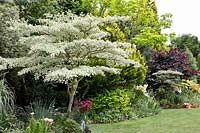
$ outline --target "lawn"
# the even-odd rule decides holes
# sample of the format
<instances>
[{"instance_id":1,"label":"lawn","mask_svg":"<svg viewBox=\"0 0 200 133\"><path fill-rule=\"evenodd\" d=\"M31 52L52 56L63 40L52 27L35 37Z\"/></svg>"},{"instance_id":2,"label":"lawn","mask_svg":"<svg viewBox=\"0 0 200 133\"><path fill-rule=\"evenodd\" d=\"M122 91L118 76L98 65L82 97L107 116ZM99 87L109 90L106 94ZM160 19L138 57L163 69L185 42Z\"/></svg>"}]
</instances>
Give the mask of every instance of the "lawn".
<instances>
[{"instance_id":1,"label":"lawn","mask_svg":"<svg viewBox=\"0 0 200 133\"><path fill-rule=\"evenodd\" d=\"M200 109L198 108L196 109L166 109L162 111L159 115L154 116L140 119L122 122L118 123L110 124L93 124L89 126L92 131L92 133L200 133Z\"/></svg>"}]
</instances>

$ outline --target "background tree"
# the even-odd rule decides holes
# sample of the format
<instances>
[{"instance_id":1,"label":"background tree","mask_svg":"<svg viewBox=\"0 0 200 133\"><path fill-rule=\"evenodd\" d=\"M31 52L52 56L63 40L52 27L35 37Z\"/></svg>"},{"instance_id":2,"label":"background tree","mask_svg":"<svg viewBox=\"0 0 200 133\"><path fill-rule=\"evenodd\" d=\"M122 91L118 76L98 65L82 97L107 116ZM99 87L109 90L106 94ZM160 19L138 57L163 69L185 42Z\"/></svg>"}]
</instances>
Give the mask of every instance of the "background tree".
<instances>
[{"instance_id":1,"label":"background tree","mask_svg":"<svg viewBox=\"0 0 200 133\"><path fill-rule=\"evenodd\" d=\"M122 0L99 0L101 1L95 0L83 0L83 4L84 8L88 9L89 11L92 15L103 16L112 15L110 16L119 15L127 15L131 17L130 21L123 23L119 23L105 26L104 29L113 35L108 39L115 40L121 40L130 42L136 44L138 48L143 55L145 55L145 52L147 48L158 50L162 49L166 49L166 47L167 35L161 33L161 29L169 28L170 27L172 22L170 18L171 18L172 14L163 14L159 19L155 3L155 1L145 0L128 0L130 1ZM145 56L145 60L149 58Z\"/></svg>"},{"instance_id":2,"label":"background tree","mask_svg":"<svg viewBox=\"0 0 200 133\"><path fill-rule=\"evenodd\" d=\"M18 15L17 8L12 3L0 2L0 56L5 57L14 57L16 52L16 48L12 48L14 47L17 40L17 35L12 29L8 28L13 25L11 22L18 19L19 16Z\"/></svg>"},{"instance_id":3,"label":"background tree","mask_svg":"<svg viewBox=\"0 0 200 133\"><path fill-rule=\"evenodd\" d=\"M191 34L183 34L183 35L171 38L171 42L173 46L180 48L185 50L187 48L191 51L194 57L196 58L200 51L200 43L197 36L195 36Z\"/></svg>"},{"instance_id":4,"label":"background tree","mask_svg":"<svg viewBox=\"0 0 200 133\"><path fill-rule=\"evenodd\" d=\"M80 0L29 0L31 1L25 0L15 0L15 4L19 7L19 14L20 18L23 18L29 22L30 23L35 24L39 23L37 21L37 19L45 17L44 16L44 14L48 13L55 14L62 13L66 13L69 11L71 11L76 14L86 13L87 12L82 6L82 1Z\"/></svg>"},{"instance_id":5,"label":"background tree","mask_svg":"<svg viewBox=\"0 0 200 133\"><path fill-rule=\"evenodd\" d=\"M82 78L95 75L104 75L105 72L112 73L119 73L119 68L115 68L121 66L130 64L134 64L139 65L133 60L128 58L128 56L131 51L126 49L132 45L128 43L114 43L107 41L102 40L105 36L109 35L106 32L100 31L98 25L108 22L113 21L126 20L126 17L108 17L104 18L90 17L88 16L84 17L80 17L73 15L66 16L64 15L57 15L55 16L47 16L48 19L40 19L41 25L30 25L23 23L16 24L16 29L19 33L21 35L20 40L18 45L22 45L29 48L28 53L24 57L8 59L1 58L2 65L0 67L2 69L12 68L14 67L23 68L17 73L21 75L29 73L33 73L36 79L42 78L46 81L56 82L60 83L67 84L67 90L69 97L68 111L70 112L77 89L79 83ZM94 65L93 62L94 61L106 62L104 66L100 63Z\"/></svg>"}]
</instances>

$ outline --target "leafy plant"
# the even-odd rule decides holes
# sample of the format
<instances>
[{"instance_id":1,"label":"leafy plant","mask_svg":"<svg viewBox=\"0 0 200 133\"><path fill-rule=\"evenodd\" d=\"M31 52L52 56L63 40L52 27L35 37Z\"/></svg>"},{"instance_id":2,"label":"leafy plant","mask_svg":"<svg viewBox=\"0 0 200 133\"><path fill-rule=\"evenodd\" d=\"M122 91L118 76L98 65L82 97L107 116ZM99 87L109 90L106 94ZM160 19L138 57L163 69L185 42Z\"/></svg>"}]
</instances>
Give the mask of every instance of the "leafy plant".
<instances>
[{"instance_id":1,"label":"leafy plant","mask_svg":"<svg viewBox=\"0 0 200 133\"><path fill-rule=\"evenodd\" d=\"M98 112L106 111L111 110L120 110L124 111L127 110L130 104L130 91L120 88L117 88L117 89L109 91L107 90L104 91L104 93L98 94L93 98L91 98L91 100L93 104L93 110L97 111Z\"/></svg>"},{"instance_id":2,"label":"leafy plant","mask_svg":"<svg viewBox=\"0 0 200 133\"><path fill-rule=\"evenodd\" d=\"M102 18L86 16L77 16L73 14L63 15L64 14L52 16L50 15L45 19L40 19L40 25L28 25L27 23L21 22L15 25L14 29L16 29L21 36L19 41L21 45L25 47L29 46L29 51L27 51L26 56L19 58L14 58L10 59L0 58L1 65L0 66L1 70L6 69L16 68L21 68L18 74L23 75L29 73L33 73L36 79L42 78L47 82L52 82L65 83L69 97L68 108L68 112L71 112L73 102L75 94L77 90L79 83L84 77L88 77L96 75L100 75L104 76L106 72L107 73L118 74L120 71L119 66L126 66L131 64L135 66L135 67L139 67L139 63L133 60L128 58L129 53L126 49L133 45L129 43L125 43L106 41L102 39L108 35L106 32L104 32L99 29L99 25L106 23L104 22L124 21L128 20L128 17L112 17ZM94 60L103 60L107 64L101 65L92 65L90 62ZM28 42L31 45L27 45Z\"/></svg>"},{"instance_id":3,"label":"leafy plant","mask_svg":"<svg viewBox=\"0 0 200 133\"><path fill-rule=\"evenodd\" d=\"M197 70L189 66L188 59L186 54L183 50L176 48L172 48L167 52L162 50L158 52L153 51L155 52L152 53L152 61L148 62L148 75L151 76L151 74L156 72L160 70L169 70L178 71L184 74L184 78L188 78L193 76L197 74Z\"/></svg>"},{"instance_id":4,"label":"leafy plant","mask_svg":"<svg viewBox=\"0 0 200 133\"><path fill-rule=\"evenodd\" d=\"M49 125L43 120L39 119L41 120L36 120L32 117L30 120L29 125L26 129L24 133L49 133L50 129Z\"/></svg>"},{"instance_id":5,"label":"leafy plant","mask_svg":"<svg viewBox=\"0 0 200 133\"><path fill-rule=\"evenodd\" d=\"M133 113L133 111L129 109L130 110L123 111L115 109L110 109L110 110L98 112L92 111L89 112L89 117L91 121L91 123L113 123L126 120L136 119L137 117L135 113L134 111Z\"/></svg>"},{"instance_id":6,"label":"leafy plant","mask_svg":"<svg viewBox=\"0 0 200 133\"><path fill-rule=\"evenodd\" d=\"M183 80L183 83L181 84L183 84L188 87L188 88L192 90L192 92L196 92L196 93L200 94L200 84L198 84L191 80Z\"/></svg>"},{"instance_id":7,"label":"leafy plant","mask_svg":"<svg viewBox=\"0 0 200 133\"><path fill-rule=\"evenodd\" d=\"M2 130L6 128L13 128L17 125L15 125L17 120L16 121L16 117L14 111L14 94L10 88L5 84L5 80L0 80L0 130Z\"/></svg>"},{"instance_id":8,"label":"leafy plant","mask_svg":"<svg viewBox=\"0 0 200 133\"><path fill-rule=\"evenodd\" d=\"M79 98L75 98L73 106L72 114L72 118L78 123L81 123L82 119L83 121L84 119L85 123L88 123L89 119L88 118L88 113L92 108L92 103L90 99L88 98L84 100L82 100Z\"/></svg>"},{"instance_id":9,"label":"leafy plant","mask_svg":"<svg viewBox=\"0 0 200 133\"><path fill-rule=\"evenodd\" d=\"M200 45L199 47L200 41L199 43L198 37L191 34L185 34L171 38L171 41L172 45L178 48L185 50L187 48L191 51L192 51L193 56L196 57L197 57L200 51Z\"/></svg>"},{"instance_id":10,"label":"leafy plant","mask_svg":"<svg viewBox=\"0 0 200 133\"><path fill-rule=\"evenodd\" d=\"M53 116L56 112L55 108L54 107L55 102L53 101L49 103L45 102L41 100L38 100L34 102L28 107L30 112L28 113L34 112L34 118L38 120L39 119L49 118L53 118Z\"/></svg>"},{"instance_id":11,"label":"leafy plant","mask_svg":"<svg viewBox=\"0 0 200 133\"><path fill-rule=\"evenodd\" d=\"M83 133L83 131L81 129L80 125L75 121L69 118L68 119L68 114L58 113L54 116L54 125L53 130L54 128L55 133L61 133L59 132L66 133L72 132L77 133Z\"/></svg>"},{"instance_id":12,"label":"leafy plant","mask_svg":"<svg viewBox=\"0 0 200 133\"><path fill-rule=\"evenodd\" d=\"M134 112L135 112L136 116L140 118L146 117L158 114L161 110L160 105L158 101L152 97L151 97L144 92L144 90L138 89L134 89L132 90L131 107L131 111Z\"/></svg>"},{"instance_id":13,"label":"leafy plant","mask_svg":"<svg viewBox=\"0 0 200 133\"><path fill-rule=\"evenodd\" d=\"M179 86L178 85L181 81L181 76L182 78L183 74L177 71L167 70L161 70L157 72L152 74L151 78L148 78L149 85L148 90L148 92L151 92L156 99L160 101L160 100L165 99L167 99L170 100L173 104L176 100L177 102L176 95L178 95L179 94L181 90Z\"/></svg>"}]
</instances>

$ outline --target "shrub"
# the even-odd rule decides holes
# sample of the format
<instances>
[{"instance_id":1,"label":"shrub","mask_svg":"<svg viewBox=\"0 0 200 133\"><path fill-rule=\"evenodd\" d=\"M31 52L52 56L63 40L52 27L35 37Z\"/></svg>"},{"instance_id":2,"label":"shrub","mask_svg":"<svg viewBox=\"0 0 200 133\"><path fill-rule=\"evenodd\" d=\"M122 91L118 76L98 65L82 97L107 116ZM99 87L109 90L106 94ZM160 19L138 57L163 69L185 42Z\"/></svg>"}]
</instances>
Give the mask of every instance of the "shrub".
<instances>
[{"instance_id":1,"label":"shrub","mask_svg":"<svg viewBox=\"0 0 200 133\"><path fill-rule=\"evenodd\" d=\"M193 93L194 92L199 93L200 95L200 84L198 84L191 80L183 80L183 84L189 88L187 89L191 89Z\"/></svg>"},{"instance_id":2,"label":"shrub","mask_svg":"<svg viewBox=\"0 0 200 133\"><path fill-rule=\"evenodd\" d=\"M46 118L43 120L39 119L41 120L36 120L32 117L29 122L29 125L26 129L24 133L49 133L50 129L51 126L53 121L52 122L52 118L51 121L46 121L47 118Z\"/></svg>"},{"instance_id":3,"label":"shrub","mask_svg":"<svg viewBox=\"0 0 200 133\"><path fill-rule=\"evenodd\" d=\"M81 92L80 91L80 95L85 94L88 96L92 97L96 97L96 94L103 93L104 93L105 89L109 88L109 90L114 90L117 88L132 88L138 85L144 84L143 83L146 77L147 71L147 67L141 54L140 51L135 49L136 48L131 48L132 54L129 54L129 58L136 61L140 63L140 67L134 67L134 65L132 65L121 67L122 70L120 74L117 75L109 74L107 72L106 76L99 76L99 75L92 78L87 78L85 82L84 80L82 83L82 88L85 87L87 91L84 91L87 93ZM96 63L98 62L93 61Z\"/></svg>"},{"instance_id":4,"label":"shrub","mask_svg":"<svg viewBox=\"0 0 200 133\"><path fill-rule=\"evenodd\" d=\"M88 115L88 110L89 112L92 108L92 103L90 99L88 98L84 100L79 99L81 98L77 98L74 100L73 107L71 115L74 120L78 123L81 123L82 119L83 120L87 123L89 122Z\"/></svg>"},{"instance_id":5,"label":"shrub","mask_svg":"<svg viewBox=\"0 0 200 133\"><path fill-rule=\"evenodd\" d=\"M77 133L83 133L83 131L81 129L80 125L75 121L67 117L68 115L69 114L64 114L60 113L54 116L54 118L55 123L54 124L54 131L60 133L58 132L67 133L74 133L72 132Z\"/></svg>"},{"instance_id":6,"label":"shrub","mask_svg":"<svg viewBox=\"0 0 200 133\"><path fill-rule=\"evenodd\" d=\"M93 109L98 112L106 111L114 109L115 110L119 110L123 111L127 110L129 105L130 105L130 91L120 88L115 89L117 90L110 90L112 91L105 90L104 93L99 94L98 93L96 97L92 98L91 98L93 105Z\"/></svg>"},{"instance_id":7,"label":"shrub","mask_svg":"<svg viewBox=\"0 0 200 133\"><path fill-rule=\"evenodd\" d=\"M173 103L175 103L177 99L176 98L177 93L179 93L180 88L176 85L179 84L181 81L181 77L183 74L179 72L175 71L168 70L166 71L161 70L157 72L152 74L151 78L148 78L149 85L148 90L150 92L154 95L157 100L167 99L169 100Z\"/></svg>"},{"instance_id":8,"label":"shrub","mask_svg":"<svg viewBox=\"0 0 200 133\"><path fill-rule=\"evenodd\" d=\"M153 52L152 55L152 61L148 62L148 66L149 68L148 72L148 76L151 76L151 74L156 72L160 70L171 70L178 71L184 74L184 78L188 78L193 76L197 74L197 70L190 67L188 62L188 58L186 54L183 50L176 48L171 48L170 50L166 52L162 50L158 52Z\"/></svg>"},{"instance_id":9,"label":"shrub","mask_svg":"<svg viewBox=\"0 0 200 133\"><path fill-rule=\"evenodd\" d=\"M136 116L140 118L141 118L153 115L158 114L161 110L159 103L160 102L158 102L153 98L148 96L147 93L142 90L134 89L132 93L133 93L131 101L131 108L132 112L135 112Z\"/></svg>"},{"instance_id":10,"label":"shrub","mask_svg":"<svg viewBox=\"0 0 200 133\"><path fill-rule=\"evenodd\" d=\"M185 108L190 106L192 107L198 107L200 103L200 96L198 90L198 84L197 84L192 81L188 80L184 80L178 84L180 91L179 93L174 93L166 95L167 98L160 100L160 103L163 108ZM188 104L189 106L187 106Z\"/></svg>"},{"instance_id":11,"label":"shrub","mask_svg":"<svg viewBox=\"0 0 200 133\"><path fill-rule=\"evenodd\" d=\"M92 110L89 114L89 118L90 118L92 123L113 123L125 120L135 119L137 118L135 113L130 110L130 109L126 111L123 111L111 109L111 110L104 111L97 113L94 111L92 113Z\"/></svg>"}]
</instances>

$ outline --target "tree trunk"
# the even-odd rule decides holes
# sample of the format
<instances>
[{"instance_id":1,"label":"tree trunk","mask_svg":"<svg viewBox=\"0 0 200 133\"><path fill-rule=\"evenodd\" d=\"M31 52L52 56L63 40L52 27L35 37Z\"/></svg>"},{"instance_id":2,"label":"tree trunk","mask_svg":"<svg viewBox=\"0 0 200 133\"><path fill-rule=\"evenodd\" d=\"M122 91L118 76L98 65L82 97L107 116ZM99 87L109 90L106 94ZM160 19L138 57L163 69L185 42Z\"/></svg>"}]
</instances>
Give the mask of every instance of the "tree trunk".
<instances>
[{"instance_id":1,"label":"tree trunk","mask_svg":"<svg viewBox=\"0 0 200 133\"><path fill-rule=\"evenodd\" d=\"M68 91L67 89L69 97L68 110L66 110L70 113L72 111L72 107L74 99L74 95L75 96L78 85L78 81L79 82L76 78L72 80L70 81L72 82L68 83Z\"/></svg>"}]
</instances>

